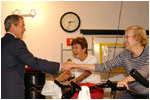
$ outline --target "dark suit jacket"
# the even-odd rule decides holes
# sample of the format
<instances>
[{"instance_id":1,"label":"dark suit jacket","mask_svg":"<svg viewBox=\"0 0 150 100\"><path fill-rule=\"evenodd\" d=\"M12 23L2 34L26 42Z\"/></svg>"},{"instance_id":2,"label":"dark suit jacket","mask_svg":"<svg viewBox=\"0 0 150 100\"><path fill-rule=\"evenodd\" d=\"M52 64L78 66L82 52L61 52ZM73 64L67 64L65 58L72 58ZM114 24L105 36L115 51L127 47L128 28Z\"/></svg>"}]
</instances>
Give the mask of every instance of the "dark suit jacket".
<instances>
[{"instance_id":1,"label":"dark suit jacket","mask_svg":"<svg viewBox=\"0 0 150 100\"><path fill-rule=\"evenodd\" d=\"M15 38L12 34L6 33L4 37L1 40L1 98L9 98L13 99L18 98L25 98L25 96L24 89L25 91L24 82L24 73L25 65L27 65L34 69L35 69L49 73L53 74L57 74L58 73L60 64L55 62L52 62L45 60L40 59L35 57L31 54L27 48L25 42L17 38Z\"/></svg>"}]
</instances>

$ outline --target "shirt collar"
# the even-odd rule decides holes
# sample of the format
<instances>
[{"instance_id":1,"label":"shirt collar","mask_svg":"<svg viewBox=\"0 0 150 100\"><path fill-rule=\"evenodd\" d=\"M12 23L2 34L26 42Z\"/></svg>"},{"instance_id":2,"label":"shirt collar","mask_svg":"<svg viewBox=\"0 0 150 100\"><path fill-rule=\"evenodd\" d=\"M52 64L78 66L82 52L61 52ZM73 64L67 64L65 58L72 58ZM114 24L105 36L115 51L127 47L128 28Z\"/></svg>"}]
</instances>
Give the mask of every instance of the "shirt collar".
<instances>
[{"instance_id":1,"label":"shirt collar","mask_svg":"<svg viewBox=\"0 0 150 100\"><path fill-rule=\"evenodd\" d=\"M16 38L16 37L13 33L9 32L6 32L12 35Z\"/></svg>"}]
</instances>

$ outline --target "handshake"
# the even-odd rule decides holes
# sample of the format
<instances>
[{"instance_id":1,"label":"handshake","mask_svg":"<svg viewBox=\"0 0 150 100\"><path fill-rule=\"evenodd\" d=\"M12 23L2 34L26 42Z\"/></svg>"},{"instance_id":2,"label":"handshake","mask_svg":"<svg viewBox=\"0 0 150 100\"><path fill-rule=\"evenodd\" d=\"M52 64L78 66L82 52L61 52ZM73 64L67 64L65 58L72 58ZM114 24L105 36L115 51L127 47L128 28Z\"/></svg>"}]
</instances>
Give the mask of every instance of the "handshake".
<instances>
[{"instance_id":1,"label":"handshake","mask_svg":"<svg viewBox=\"0 0 150 100\"><path fill-rule=\"evenodd\" d=\"M70 61L68 61L66 62L61 64L61 69L68 70L69 70L74 67L75 67L76 64Z\"/></svg>"},{"instance_id":2,"label":"handshake","mask_svg":"<svg viewBox=\"0 0 150 100\"><path fill-rule=\"evenodd\" d=\"M68 70L69 70L73 68L77 68L85 70L94 71L95 71L95 65L93 64L79 64L69 61L66 62L61 64L61 69Z\"/></svg>"}]
</instances>

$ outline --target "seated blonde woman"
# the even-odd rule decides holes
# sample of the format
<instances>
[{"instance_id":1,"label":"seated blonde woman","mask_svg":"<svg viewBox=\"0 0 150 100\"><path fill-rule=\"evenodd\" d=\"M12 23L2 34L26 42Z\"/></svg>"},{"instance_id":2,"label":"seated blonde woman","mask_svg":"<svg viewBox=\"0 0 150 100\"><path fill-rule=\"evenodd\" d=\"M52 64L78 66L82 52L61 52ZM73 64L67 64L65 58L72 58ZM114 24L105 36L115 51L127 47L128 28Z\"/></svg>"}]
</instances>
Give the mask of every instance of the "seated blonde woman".
<instances>
[{"instance_id":1,"label":"seated blonde woman","mask_svg":"<svg viewBox=\"0 0 150 100\"><path fill-rule=\"evenodd\" d=\"M149 48L146 31L143 27L139 26L129 26L125 31L124 39L124 43L125 51L122 52L112 59L102 63L103 64L74 64L72 67L89 70L97 72L108 72L119 67L124 67L128 76L120 80L117 84L118 87L124 87L124 85L127 89L128 90L118 97L120 99L148 99L149 97L149 88L143 86L130 75L130 71L133 69L137 70L143 77L149 81Z\"/></svg>"}]
</instances>

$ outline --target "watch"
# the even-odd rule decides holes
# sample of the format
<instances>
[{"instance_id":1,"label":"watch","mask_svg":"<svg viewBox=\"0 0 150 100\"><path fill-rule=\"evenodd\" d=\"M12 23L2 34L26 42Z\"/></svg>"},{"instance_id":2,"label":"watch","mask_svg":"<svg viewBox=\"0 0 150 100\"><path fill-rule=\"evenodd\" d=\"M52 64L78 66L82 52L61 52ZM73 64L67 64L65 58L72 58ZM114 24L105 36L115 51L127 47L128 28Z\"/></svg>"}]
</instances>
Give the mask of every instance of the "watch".
<instances>
[{"instance_id":1,"label":"watch","mask_svg":"<svg viewBox=\"0 0 150 100\"><path fill-rule=\"evenodd\" d=\"M75 13L73 12L67 12L63 14L60 20L60 25L63 30L70 33L76 31L80 26L80 22L81 24L79 16Z\"/></svg>"}]
</instances>

